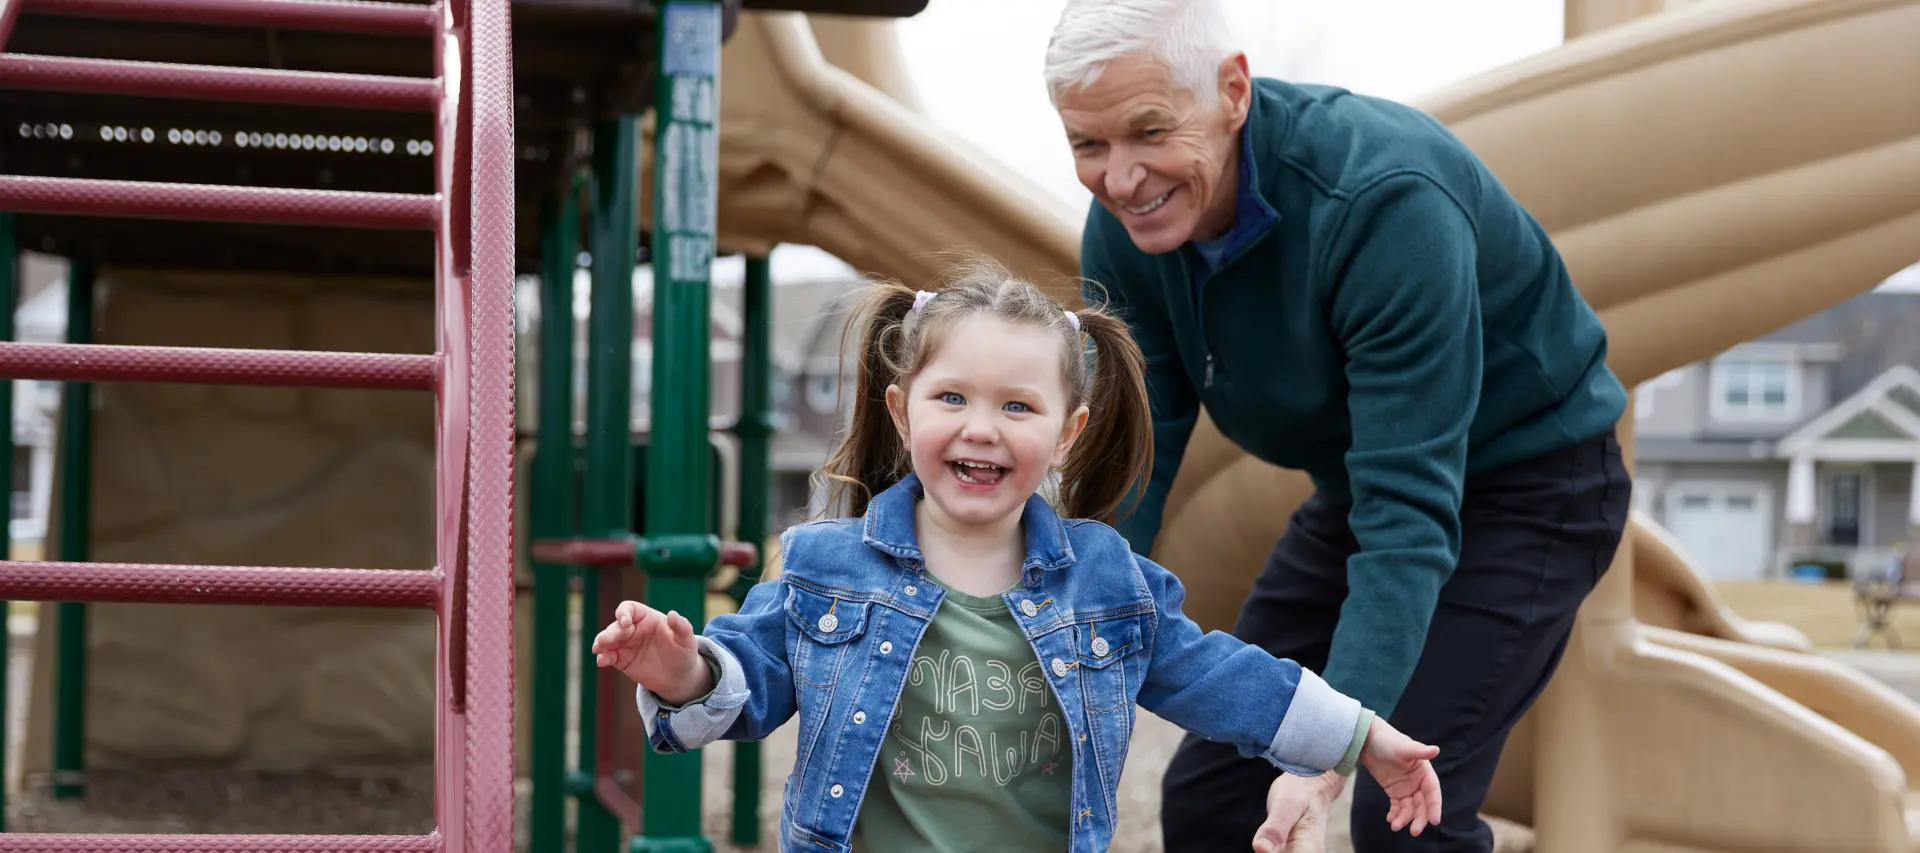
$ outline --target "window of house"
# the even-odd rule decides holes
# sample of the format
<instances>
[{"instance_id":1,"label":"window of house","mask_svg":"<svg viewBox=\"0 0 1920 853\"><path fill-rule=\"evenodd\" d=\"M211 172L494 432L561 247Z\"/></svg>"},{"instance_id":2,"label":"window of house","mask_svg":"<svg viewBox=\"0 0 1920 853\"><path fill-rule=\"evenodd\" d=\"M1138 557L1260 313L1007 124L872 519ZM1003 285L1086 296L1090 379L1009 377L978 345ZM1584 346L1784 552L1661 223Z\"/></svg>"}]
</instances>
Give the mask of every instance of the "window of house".
<instances>
[{"instance_id":1,"label":"window of house","mask_svg":"<svg viewBox=\"0 0 1920 853\"><path fill-rule=\"evenodd\" d=\"M1861 530L1861 475L1856 472L1835 472L1830 479L1830 495L1827 536L1829 545L1855 547L1860 544Z\"/></svg>"},{"instance_id":2,"label":"window of house","mask_svg":"<svg viewBox=\"0 0 1920 853\"><path fill-rule=\"evenodd\" d=\"M33 448L29 446L15 445L12 455L11 519L24 519L32 517L33 504L32 485L32 458Z\"/></svg>"},{"instance_id":3,"label":"window of house","mask_svg":"<svg viewBox=\"0 0 1920 853\"><path fill-rule=\"evenodd\" d=\"M806 379L806 394L809 406L816 412L824 414L834 412L838 401L837 397L839 385L838 377L831 374L818 374Z\"/></svg>"},{"instance_id":4,"label":"window of house","mask_svg":"<svg viewBox=\"0 0 1920 853\"><path fill-rule=\"evenodd\" d=\"M1798 385L1793 363L1781 361L1729 360L1716 363L1714 369L1714 406L1716 416L1738 418L1781 418L1794 416L1798 405Z\"/></svg>"}]
</instances>

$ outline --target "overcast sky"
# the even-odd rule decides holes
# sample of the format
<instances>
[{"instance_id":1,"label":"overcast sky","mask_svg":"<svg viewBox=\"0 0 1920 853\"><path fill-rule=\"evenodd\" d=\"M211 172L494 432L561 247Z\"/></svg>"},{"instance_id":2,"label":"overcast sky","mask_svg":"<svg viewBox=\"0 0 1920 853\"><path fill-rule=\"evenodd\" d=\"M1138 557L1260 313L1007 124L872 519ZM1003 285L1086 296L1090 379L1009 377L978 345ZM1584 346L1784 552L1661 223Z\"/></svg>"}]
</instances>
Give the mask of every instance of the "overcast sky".
<instances>
[{"instance_id":1,"label":"overcast sky","mask_svg":"<svg viewBox=\"0 0 1920 853\"><path fill-rule=\"evenodd\" d=\"M1222 0L1254 75L1338 85L1360 93L1405 100L1562 44L1562 0ZM1040 80L1044 48L1064 0L932 0L921 14L896 23L902 48L923 109L936 124L1000 160L1079 210L1089 196L1075 179L1065 138ZM840 266L817 251L792 246L775 259L780 265ZM1889 281L1887 287L1920 290L1919 264Z\"/></svg>"},{"instance_id":2,"label":"overcast sky","mask_svg":"<svg viewBox=\"0 0 1920 853\"><path fill-rule=\"evenodd\" d=\"M1223 0L1254 75L1336 84L1363 93L1404 100L1463 78L1561 44L1562 0ZM925 11L896 25L922 106L938 124L1002 160L1077 207L1086 204L1087 193L1075 180L1065 138L1040 81L1044 49L1064 0L932 0Z\"/></svg>"}]
</instances>

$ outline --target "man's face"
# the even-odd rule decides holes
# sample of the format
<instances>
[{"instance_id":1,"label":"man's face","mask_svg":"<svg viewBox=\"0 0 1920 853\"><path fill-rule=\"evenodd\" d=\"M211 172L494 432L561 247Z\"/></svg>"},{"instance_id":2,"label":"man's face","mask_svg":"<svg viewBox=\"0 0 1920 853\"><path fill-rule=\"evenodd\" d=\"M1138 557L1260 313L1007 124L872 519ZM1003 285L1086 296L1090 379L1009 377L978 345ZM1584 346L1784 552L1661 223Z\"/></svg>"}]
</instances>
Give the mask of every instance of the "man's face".
<instances>
[{"instance_id":1,"label":"man's face","mask_svg":"<svg viewBox=\"0 0 1920 853\"><path fill-rule=\"evenodd\" d=\"M1222 64L1219 95L1211 107L1199 105L1189 91L1172 80L1161 63L1143 54L1112 61L1092 85L1060 96L1056 104L1074 154L1078 178L1097 201L1124 224L1138 249L1156 255L1174 250L1187 241L1218 238L1232 224L1238 135L1246 115L1250 84L1243 53Z\"/></svg>"}]
</instances>

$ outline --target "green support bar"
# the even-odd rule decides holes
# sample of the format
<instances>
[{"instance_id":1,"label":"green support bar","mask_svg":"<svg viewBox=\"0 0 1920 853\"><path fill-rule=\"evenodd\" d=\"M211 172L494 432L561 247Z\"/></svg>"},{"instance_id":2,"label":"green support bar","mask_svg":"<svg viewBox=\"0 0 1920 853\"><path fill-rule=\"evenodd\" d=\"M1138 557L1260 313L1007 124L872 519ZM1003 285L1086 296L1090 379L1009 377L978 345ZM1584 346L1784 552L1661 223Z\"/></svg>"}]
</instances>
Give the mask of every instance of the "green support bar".
<instances>
[{"instance_id":1,"label":"green support bar","mask_svg":"<svg viewBox=\"0 0 1920 853\"><path fill-rule=\"evenodd\" d=\"M56 713L54 723L53 787L55 799L76 799L84 794L84 766L87 670L88 608L85 603L63 602L57 608ZM71 562L89 561L92 422L91 384L71 381L64 385L59 438L62 478L59 517L59 560ZM69 264L67 338L70 343L93 343L94 271L90 263L76 260Z\"/></svg>"},{"instance_id":2,"label":"green support bar","mask_svg":"<svg viewBox=\"0 0 1920 853\"><path fill-rule=\"evenodd\" d=\"M12 341L16 338L15 309L18 299L18 261L14 214L0 212L0 341ZM0 482L4 482L9 496L7 523L0 531L0 558L11 559L11 529L14 444L13 439L13 383L11 379L0 378L0 410L6 413L5 455L0 458ZM0 709L11 708L8 685L10 679L11 635L10 628L11 602L0 600L0 628L8 628L0 637ZM8 736L5 717L0 717L0 832L5 832L5 790Z\"/></svg>"},{"instance_id":3,"label":"green support bar","mask_svg":"<svg viewBox=\"0 0 1920 853\"><path fill-rule=\"evenodd\" d=\"M751 256L746 260L743 314L744 332L740 408L734 429L740 444L740 479L737 535L741 541L755 546L760 556L753 566L741 568L732 593L737 603L764 573L770 485L770 439L774 430L771 396L771 331L773 323L770 260L765 256ZM741 741L734 746L732 836L735 845L756 847L760 841L761 743Z\"/></svg>"},{"instance_id":4,"label":"green support bar","mask_svg":"<svg viewBox=\"0 0 1920 853\"><path fill-rule=\"evenodd\" d=\"M573 282L579 251L577 193L570 187L543 211L539 316L536 442L531 474L530 540L571 537L577 532L576 459L573 436ZM533 567L535 578L530 853L565 853L566 769L570 566L535 561Z\"/></svg>"},{"instance_id":5,"label":"green support bar","mask_svg":"<svg viewBox=\"0 0 1920 853\"><path fill-rule=\"evenodd\" d=\"M715 209L717 205L717 110L719 99L720 5L709 0L671 0L660 5L654 163L652 382L644 528L646 538L710 534L711 466L708 441L710 268L715 251ZM712 843L701 834L701 752L649 755L645 764L642 830L630 845L635 853L708 853ZM706 583L716 563L688 559L648 566L648 599L654 609L680 612L699 630L704 629Z\"/></svg>"},{"instance_id":6,"label":"green support bar","mask_svg":"<svg viewBox=\"0 0 1920 853\"><path fill-rule=\"evenodd\" d=\"M636 264L638 225L637 193L638 117L627 115L604 122L596 128L593 158L595 188L591 226L592 282L589 327L587 433L581 519L582 534L591 537L623 537L629 535L633 517L632 374L633 277ZM600 593L596 572L586 572L582 598L584 624L580 640L579 772L569 786L578 798L577 850L581 853L615 853L622 832L617 817L602 804L593 790L597 743L597 670L590 646L600 618Z\"/></svg>"}]
</instances>

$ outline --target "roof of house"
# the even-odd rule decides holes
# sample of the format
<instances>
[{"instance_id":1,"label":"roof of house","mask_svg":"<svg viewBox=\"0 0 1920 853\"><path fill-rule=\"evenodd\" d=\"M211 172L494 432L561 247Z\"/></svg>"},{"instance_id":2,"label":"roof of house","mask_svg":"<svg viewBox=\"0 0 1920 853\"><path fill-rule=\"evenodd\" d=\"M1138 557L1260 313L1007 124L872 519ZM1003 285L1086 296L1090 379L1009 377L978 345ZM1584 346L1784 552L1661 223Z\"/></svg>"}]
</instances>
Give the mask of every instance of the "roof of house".
<instances>
[{"instance_id":1,"label":"roof of house","mask_svg":"<svg viewBox=\"0 0 1920 853\"><path fill-rule=\"evenodd\" d=\"M1902 442L1920 441L1920 371L1905 363L1892 365L1856 391L1779 441L1775 452L1781 456L1790 456L1805 450L1819 442L1831 441Z\"/></svg>"},{"instance_id":2,"label":"roof of house","mask_svg":"<svg viewBox=\"0 0 1920 853\"><path fill-rule=\"evenodd\" d=\"M1864 293L1765 336L1762 340L1785 343L1838 343L1844 348L1840 359L1832 370L1831 399L1840 400L1854 395L1895 365L1920 366L1920 292L1894 290Z\"/></svg>"}]
</instances>

